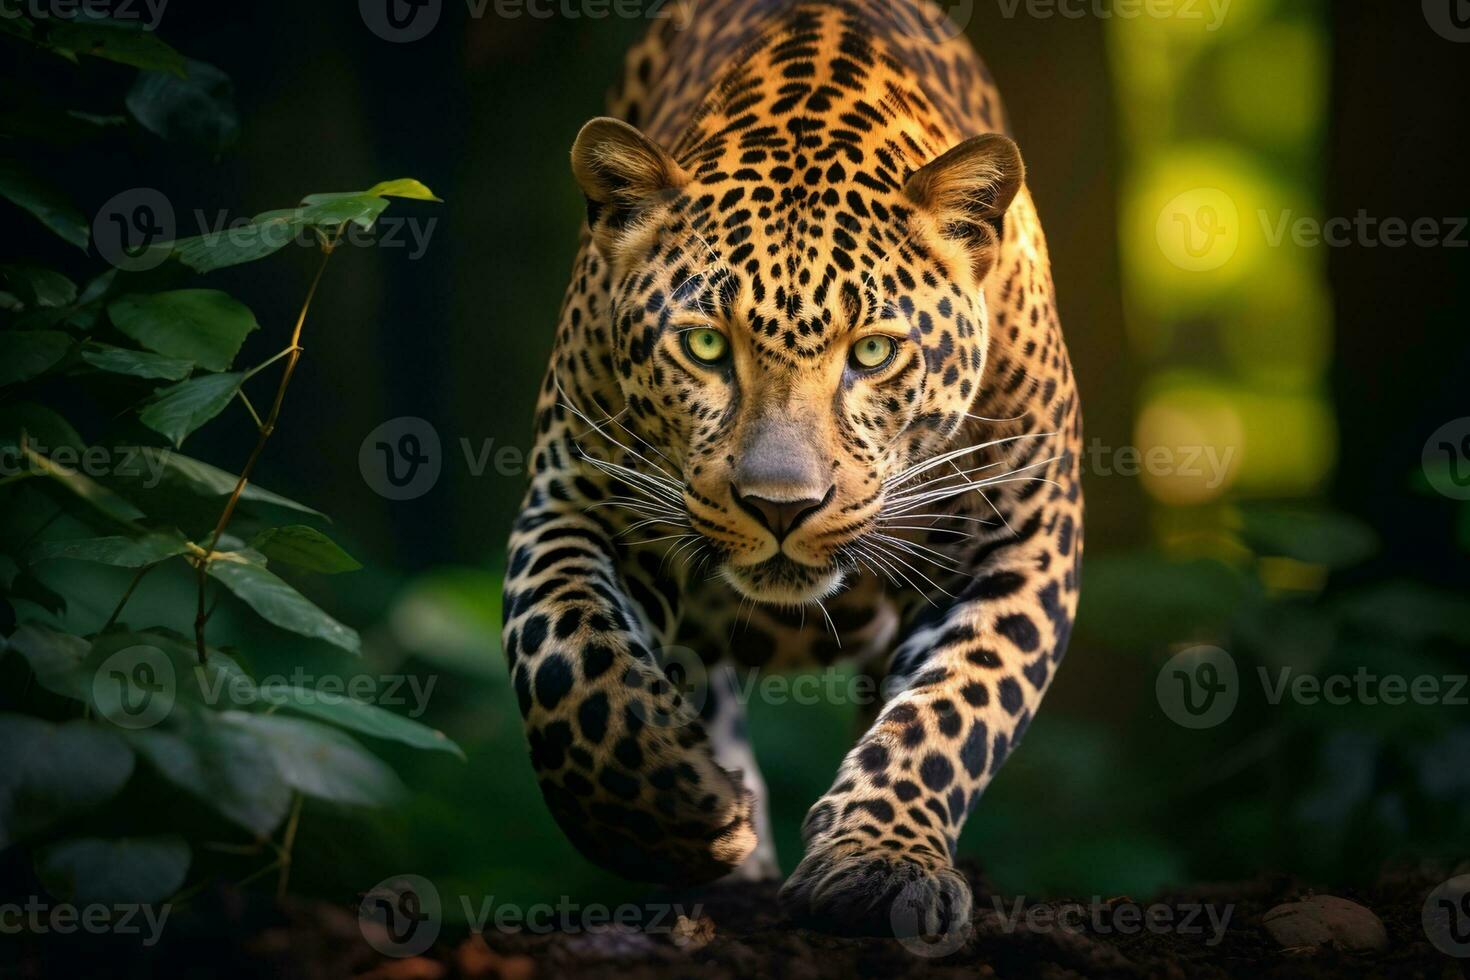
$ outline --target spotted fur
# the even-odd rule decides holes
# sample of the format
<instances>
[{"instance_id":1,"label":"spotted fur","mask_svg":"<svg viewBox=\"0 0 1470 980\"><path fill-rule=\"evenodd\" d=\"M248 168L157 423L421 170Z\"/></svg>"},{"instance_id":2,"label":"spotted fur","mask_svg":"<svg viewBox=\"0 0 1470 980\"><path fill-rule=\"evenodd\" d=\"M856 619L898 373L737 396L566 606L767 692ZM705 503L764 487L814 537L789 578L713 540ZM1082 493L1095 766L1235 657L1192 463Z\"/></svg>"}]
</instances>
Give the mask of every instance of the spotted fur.
<instances>
[{"instance_id":1,"label":"spotted fur","mask_svg":"<svg viewBox=\"0 0 1470 980\"><path fill-rule=\"evenodd\" d=\"M851 660L884 681L868 727L804 822L805 855L781 892L789 912L834 927L887 929L896 900L934 927L968 914L970 893L951 863L967 813L1023 735L1064 654L1075 611L1082 540L1080 405L1059 325L1046 245L993 82L968 44L923 0L701 0L683 20L666 20L632 50L608 117L588 123L573 147L573 171L588 200L587 222L537 411L533 477L510 542L503 645L548 809L584 855L628 877L672 883L777 871L736 691L739 672ZM727 358L706 364L690 353L692 331L713 329L727 339ZM664 675L676 649L693 650L702 680L680 688ZM889 361L873 368L854 361L853 345L876 334Z\"/></svg>"}]
</instances>

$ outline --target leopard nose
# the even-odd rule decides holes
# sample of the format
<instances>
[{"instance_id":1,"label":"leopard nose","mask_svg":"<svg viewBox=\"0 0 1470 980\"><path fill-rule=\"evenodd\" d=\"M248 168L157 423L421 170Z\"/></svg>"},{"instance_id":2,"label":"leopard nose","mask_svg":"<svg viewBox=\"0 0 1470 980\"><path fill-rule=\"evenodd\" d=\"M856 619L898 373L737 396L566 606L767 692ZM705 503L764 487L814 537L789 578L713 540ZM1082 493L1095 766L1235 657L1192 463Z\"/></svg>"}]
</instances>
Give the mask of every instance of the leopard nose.
<instances>
[{"instance_id":1,"label":"leopard nose","mask_svg":"<svg viewBox=\"0 0 1470 980\"><path fill-rule=\"evenodd\" d=\"M732 485L732 490L735 501L773 534L779 544L800 524L825 505L831 498L835 488L829 488L821 498L809 497L791 500L775 500L759 496L742 494Z\"/></svg>"}]
</instances>

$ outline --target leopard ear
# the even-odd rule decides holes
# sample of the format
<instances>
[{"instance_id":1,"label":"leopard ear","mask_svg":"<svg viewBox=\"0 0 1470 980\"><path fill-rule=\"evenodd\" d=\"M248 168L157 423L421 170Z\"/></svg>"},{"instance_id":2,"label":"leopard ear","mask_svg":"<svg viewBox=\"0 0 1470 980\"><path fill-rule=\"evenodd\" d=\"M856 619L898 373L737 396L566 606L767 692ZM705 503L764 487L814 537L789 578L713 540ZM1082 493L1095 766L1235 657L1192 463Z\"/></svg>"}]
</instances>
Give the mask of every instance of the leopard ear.
<instances>
[{"instance_id":1,"label":"leopard ear","mask_svg":"<svg viewBox=\"0 0 1470 980\"><path fill-rule=\"evenodd\" d=\"M690 177L666 151L629 124L610 117L599 117L588 122L579 133L571 152L573 173L587 200L589 227L603 255L611 257L625 231L639 214L668 197L688 182Z\"/></svg>"},{"instance_id":2,"label":"leopard ear","mask_svg":"<svg viewBox=\"0 0 1470 980\"><path fill-rule=\"evenodd\" d=\"M991 133L974 137L955 146L914 173L905 184L904 193L934 220L942 237L960 244L969 253L976 281L981 281L994 263L1003 227L1004 215L1024 182L1025 170L1019 149L1012 140L1001 134Z\"/></svg>"}]
</instances>

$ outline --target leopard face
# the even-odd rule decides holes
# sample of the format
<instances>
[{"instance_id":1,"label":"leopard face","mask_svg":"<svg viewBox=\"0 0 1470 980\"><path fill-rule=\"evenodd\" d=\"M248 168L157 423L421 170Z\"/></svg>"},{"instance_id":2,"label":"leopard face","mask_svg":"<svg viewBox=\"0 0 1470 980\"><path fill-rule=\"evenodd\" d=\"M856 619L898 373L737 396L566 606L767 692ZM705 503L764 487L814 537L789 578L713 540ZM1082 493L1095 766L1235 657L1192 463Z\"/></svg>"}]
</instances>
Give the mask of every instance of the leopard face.
<instances>
[{"instance_id":1,"label":"leopard face","mask_svg":"<svg viewBox=\"0 0 1470 980\"><path fill-rule=\"evenodd\" d=\"M632 493L645 495L654 521L673 507L707 546L712 568L745 598L794 606L827 597L873 557L863 543L895 518L884 509L963 424L981 386L989 329L982 284L994 261L1004 215L1024 176L1019 154L1010 139L992 134L962 143L931 162L914 140L853 141L840 153L762 147L759 131L730 131L676 157L625 123L601 118L585 126L573 150L573 169L587 197L593 241L608 262L612 364L629 409L620 424L658 451L629 482Z\"/></svg>"}]
</instances>

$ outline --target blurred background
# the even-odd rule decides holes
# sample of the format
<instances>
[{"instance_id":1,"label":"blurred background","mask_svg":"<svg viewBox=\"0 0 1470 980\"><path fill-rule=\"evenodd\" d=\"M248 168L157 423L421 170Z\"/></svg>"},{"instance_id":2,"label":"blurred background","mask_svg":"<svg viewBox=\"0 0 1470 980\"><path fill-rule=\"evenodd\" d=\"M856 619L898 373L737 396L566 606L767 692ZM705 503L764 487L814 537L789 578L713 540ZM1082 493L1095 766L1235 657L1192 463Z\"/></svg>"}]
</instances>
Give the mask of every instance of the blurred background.
<instances>
[{"instance_id":1,"label":"blurred background","mask_svg":"<svg viewBox=\"0 0 1470 980\"><path fill-rule=\"evenodd\" d=\"M1329 882L1374 876L1385 863L1464 857L1470 824L1470 688L1453 683L1470 672L1470 349L1464 147L1468 47L1446 4L1330 4L1323 0L1229 0L1164 17L1125 15L1126 4L1045 5L977 0L949 5L999 81L1049 239L1063 322L1084 398L1089 539L1078 631L1044 710L969 822L961 847L1008 893L1142 895L1182 882L1288 871ZM261 675L302 665L316 675L408 675L433 686L420 719L456 739L468 760L375 743L412 791L406 806L376 813L307 802L295 847L294 891L349 899L391 874L422 874L447 894L494 895L504 901L619 901L644 891L592 868L563 841L539 800L498 646L499 567L524 483L531 414L584 211L566 157L577 128L595 114L647 18L477 15L449 0L424 38L405 43L378 36L355 5L270 1L224 6L174 0L158 26L168 44L230 76L239 125L233 137L182 155L145 132L127 128L47 164L90 217L122 191L154 187L171 203L180 237L213 220L292 206L307 192L356 190L401 175L421 179L446 203L395 202L399 242L346 248L327 269L280 426L256 474L260 484L330 512L332 536L367 567L349 575L299 577L299 588L365 637L360 661L222 609L213 628ZM851 707L753 704L752 732L770 786L783 867L799 860L798 823L853 739ZM245 348L256 361L283 345L316 259L291 247L272 259L205 277L251 307L262 326ZM438 440L439 477L414 499L388 499L359 463L369 433L402 418L422 419ZM1167 664L1201 645L1224 651L1237 676L1234 710L1203 728L1178 723ZM1271 697L1279 678L1359 674L1440 681L1428 703ZM98 597L68 608L72 629L97 629L129 578L125 572L57 562L37 573L56 588ZM237 473L255 435L247 413L230 411L189 442L189 454ZM144 580L129 611L187 628L191 579L183 569ZM96 265L6 213L7 240L80 280ZM1419 243L1394 239L1390 220L1430 220ZM1353 222L1335 243L1309 233L1334 217ZM243 859L210 870L239 880L255 869Z\"/></svg>"}]
</instances>

